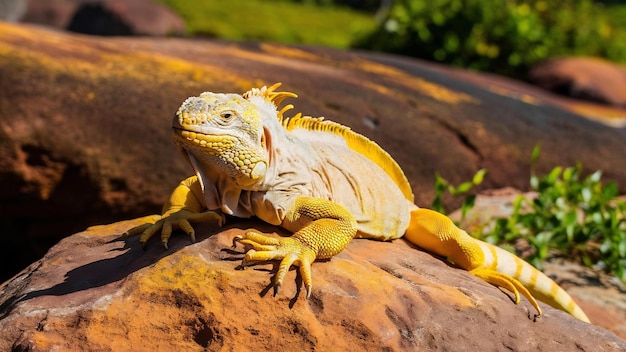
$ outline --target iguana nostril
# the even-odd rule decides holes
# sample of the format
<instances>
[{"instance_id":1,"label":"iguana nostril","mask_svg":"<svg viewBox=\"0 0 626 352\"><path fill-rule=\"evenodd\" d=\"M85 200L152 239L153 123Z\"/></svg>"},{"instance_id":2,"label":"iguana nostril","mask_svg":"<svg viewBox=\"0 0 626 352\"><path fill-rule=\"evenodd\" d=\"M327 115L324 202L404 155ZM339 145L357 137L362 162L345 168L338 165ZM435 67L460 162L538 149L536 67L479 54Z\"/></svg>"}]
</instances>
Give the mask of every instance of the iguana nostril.
<instances>
[{"instance_id":1,"label":"iguana nostril","mask_svg":"<svg viewBox=\"0 0 626 352\"><path fill-rule=\"evenodd\" d=\"M257 162L253 169L251 173L251 177L253 180L257 180L265 175L267 170L267 166L265 162Z\"/></svg>"}]
</instances>

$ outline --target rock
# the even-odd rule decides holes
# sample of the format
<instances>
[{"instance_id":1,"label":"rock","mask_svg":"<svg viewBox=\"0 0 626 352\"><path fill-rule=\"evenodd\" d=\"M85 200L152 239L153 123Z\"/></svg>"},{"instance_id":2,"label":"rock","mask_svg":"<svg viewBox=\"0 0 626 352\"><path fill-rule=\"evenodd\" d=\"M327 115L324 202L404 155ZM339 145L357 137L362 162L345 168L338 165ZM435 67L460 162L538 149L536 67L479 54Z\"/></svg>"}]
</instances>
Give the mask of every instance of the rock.
<instances>
[{"instance_id":1,"label":"rock","mask_svg":"<svg viewBox=\"0 0 626 352\"><path fill-rule=\"evenodd\" d=\"M104 0L98 3L84 3L76 12L67 28L72 31L81 33L103 35L146 35L159 36L184 34L185 26L183 19L165 6L148 0Z\"/></svg>"},{"instance_id":2,"label":"rock","mask_svg":"<svg viewBox=\"0 0 626 352\"><path fill-rule=\"evenodd\" d=\"M20 20L26 11L26 0L0 0L0 20L12 22Z\"/></svg>"},{"instance_id":3,"label":"rock","mask_svg":"<svg viewBox=\"0 0 626 352\"><path fill-rule=\"evenodd\" d=\"M565 258L555 257L544 264L544 273L555 279L579 304L582 309L591 317L594 324L610 330L622 339L626 339L626 302L624 298L626 294L626 286L617 278L581 265Z\"/></svg>"},{"instance_id":4,"label":"rock","mask_svg":"<svg viewBox=\"0 0 626 352\"><path fill-rule=\"evenodd\" d=\"M626 108L626 67L598 58L569 57L550 60L536 65L529 71L529 80L548 90L574 98L592 101Z\"/></svg>"},{"instance_id":5,"label":"rock","mask_svg":"<svg viewBox=\"0 0 626 352\"><path fill-rule=\"evenodd\" d=\"M31 26L0 23L0 213L0 258L1 279L7 279L43 255L61 237L94 225L159 212L165 198L178 182L191 174L191 169L179 155L170 139L171 117L185 98L206 91L242 93L250 88L279 81L301 97L293 102L297 111L334 120L368 136L392 154L407 174L419 205L430 205L436 171L455 184L468 180L480 167L490 169L483 188L511 187L527 188L531 150L537 143L543 147L537 172L559 165L574 165L579 160L587 170L603 169L605 179L614 179L626 193L626 173L622 165L626 157L626 131L576 115L536 96L516 95L513 83L506 90L474 83L459 71L415 60L379 54L263 43L237 43L171 38L123 38L95 37L58 32ZM19 260L11 258L14 252L20 252Z\"/></svg>"},{"instance_id":6,"label":"rock","mask_svg":"<svg viewBox=\"0 0 626 352\"><path fill-rule=\"evenodd\" d=\"M26 11L21 20L27 23L31 23L48 26L60 29L66 29L81 2L74 0L49 0L45 1L29 0L24 1L27 5Z\"/></svg>"},{"instance_id":7,"label":"rock","mask_svg":"<svg viewBox=\"0 0 626 352\"><path fill-rule=\"evenodd\" d=\"M125 230L140 223L136 220L95 227L64 239L40 260L0 287L0 350L35 351L97 350L102 351L141 350L145 351L260 350L284 351L303 350L326 350L443 351L467 349L479 351L624 351L626 342L605 329L579 321L565 313L542 304L545 316L535 322L528 318L531 307L527 301L515 306L504 292L400 240L389 242L354 240L345 251L328 261L313 263L313 295L307 301L296 269L288 273L280 293L272 298L271 279L276 263L258 265L246 270L235 270L243 255L241 248L231 249L232 238L250 228L276 235L277 228L251 221L235 224L207 238L216 228L198 226L199 243L191 244L185 235L174 235L170 242L170 250L164 250L156 239L144 253L135 237L124 242L114 240Z\"/></svg>"},{"instance_id":8,"label":"rock","mask_svg":"<svg viewBox=\"0 0 626 352\"><path fill-rule=\"evenodd\" d=\"M183 35L185 31L185 25L182 18L164 5L148 0L84 0L80 1L70 0L63 0L39 1L31 0L24 18L25 22L44 24L80 33L99 35L147 35L152 36Z\"/></svg>"}]
</instances>

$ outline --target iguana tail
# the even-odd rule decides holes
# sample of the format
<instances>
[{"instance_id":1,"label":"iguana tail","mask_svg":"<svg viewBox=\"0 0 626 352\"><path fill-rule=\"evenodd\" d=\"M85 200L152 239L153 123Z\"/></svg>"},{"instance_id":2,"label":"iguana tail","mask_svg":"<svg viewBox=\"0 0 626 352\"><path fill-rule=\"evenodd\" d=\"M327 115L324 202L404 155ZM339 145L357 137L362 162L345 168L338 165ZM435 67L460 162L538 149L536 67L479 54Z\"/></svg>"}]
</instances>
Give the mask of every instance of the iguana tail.
<instances>
[{"instance_id":1,"label":"iguana tail","mask_svg":"<svg viewBox=\"0 0 626 352\"><path fill-rule=\"evenodd\" d=\"M416 209L411 212L411 221L404 237L414 244L436 254L447 257L453 263L488 282L496 286L504 288L515 294L515 304L519 303L520 293L525 296L541 316L542 312L535 299L536 298L554 307L565 311L582 321L589 322L588 318L582 310L565 291L552 280L531 265L509 252L505 250L469 236L466 232L458 228L449 218L442 214L428 209Z\"/></svg>"}]
</instances>

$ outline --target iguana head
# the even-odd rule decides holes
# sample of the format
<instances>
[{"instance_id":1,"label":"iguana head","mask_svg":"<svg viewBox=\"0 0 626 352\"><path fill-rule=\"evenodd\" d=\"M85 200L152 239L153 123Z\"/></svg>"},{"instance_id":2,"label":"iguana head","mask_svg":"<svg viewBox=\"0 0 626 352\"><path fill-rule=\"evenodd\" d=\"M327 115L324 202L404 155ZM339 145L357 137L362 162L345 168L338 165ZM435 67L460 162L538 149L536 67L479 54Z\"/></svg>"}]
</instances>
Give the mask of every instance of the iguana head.
<instances>
[{"instance_id":1,"label":"iguana head","mask_svg":"<svg viewBox=\"0 0 626 352\"><path fill-rule=\"evenodd\" d=\"M197 97L189 97L180 107L173 121L174 141L184 150L194 168L204 183L211 179L227 177L242 189L255 189L255 185L262 183L270 162L269 144L270 140L266 120L277 120L276 104L287 96L296 96L292 93L276 93L272 91L280 84L268 88L254 89L242 95L205 92Z\"/></svg>"}]
</instances>

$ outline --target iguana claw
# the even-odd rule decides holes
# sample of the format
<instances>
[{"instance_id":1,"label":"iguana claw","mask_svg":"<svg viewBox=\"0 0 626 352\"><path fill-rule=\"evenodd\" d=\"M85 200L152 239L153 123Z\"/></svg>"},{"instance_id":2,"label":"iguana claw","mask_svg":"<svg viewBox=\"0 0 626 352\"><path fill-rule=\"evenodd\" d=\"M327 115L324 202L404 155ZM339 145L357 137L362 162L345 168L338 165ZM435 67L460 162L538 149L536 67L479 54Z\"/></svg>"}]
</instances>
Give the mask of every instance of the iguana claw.
<instances>
[{"instance_id":1,"label":"iguana claw","mask_svg":"<svg viewBox=\"0 0 626 352\"><path fill-rule=\"evenodd\" d=\"M224 215L216 212L209 211L198 213L182 209L172 213L167 214L153 224L145 224L129 230L123 236L126 238L141 235L139 241L144 249L145 249L149 239L158 232L161 231L161 241L165 249L168 249L168 242L174 229L178 228L182 230L189 236L192 243L196 241L195 231L191 223L215 222L220 228L225 221Z\"/></svg>"},{"instance_id":2,"label":"iguana claw","mask_svg":"<svg viewBox=\"0 0 626 352\"><path fill-rule=\"evenodd\" d=\"M237 245L237 241L238 242L243 239L243 236L239 235L237 235L233 238L232 243L231 249L235 249Z\"/></svg>"},{"instance_id":3,"label":"iguana claw","mask_svg":"<svg viewBox=\"0 0 626 352\"><path fill-rule=\"evenodd\" d=\"M280 290L281 285L279 284L275 284L274 287L274 292L273 296L276 297L278 294Z\"/></svg>"},{"instance_id":4,"label":"iguana claw","mask_svg":"<svg viewBox=\"0 0 626 352\"><path fill-rule=\"evenodd\" d=\"M312 285L311 272L311 263L315 260L316 256L313 250L308 247L297 239L292 237L282 238L277 238L271 237L254 232L248 232L242 236L236 236L233 240L233 249L237 242L244 244L245 248L250 248L246 253L239 268L244 268L256 263L281 259L278 270L274 278L274 295L278 294L284 280L286 274L292 265L297 265L307 292L306 298L310 297Z\"/></svg>"}]
</instances>

